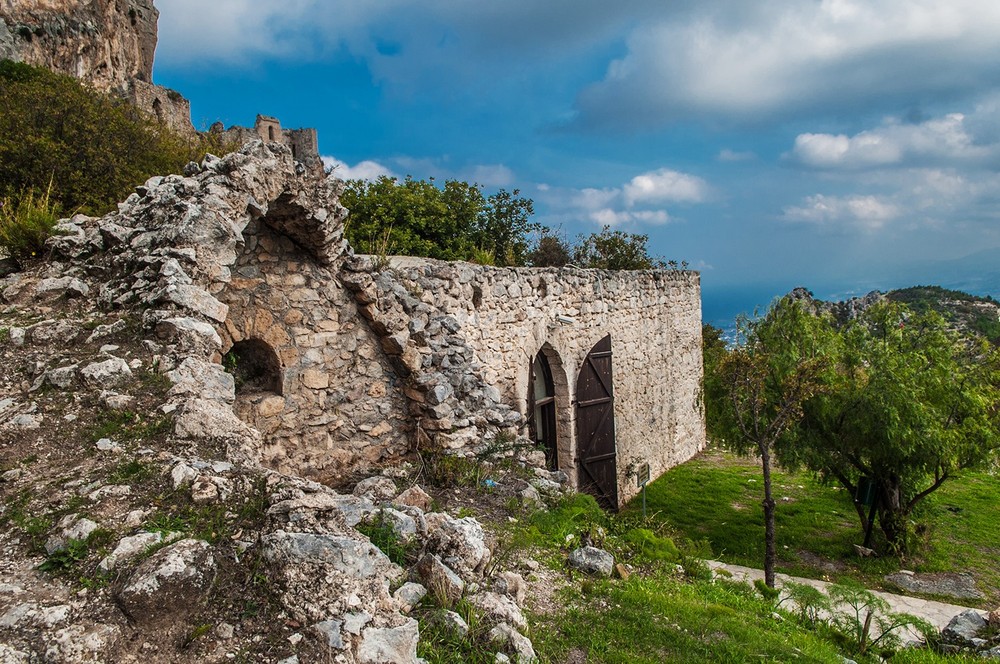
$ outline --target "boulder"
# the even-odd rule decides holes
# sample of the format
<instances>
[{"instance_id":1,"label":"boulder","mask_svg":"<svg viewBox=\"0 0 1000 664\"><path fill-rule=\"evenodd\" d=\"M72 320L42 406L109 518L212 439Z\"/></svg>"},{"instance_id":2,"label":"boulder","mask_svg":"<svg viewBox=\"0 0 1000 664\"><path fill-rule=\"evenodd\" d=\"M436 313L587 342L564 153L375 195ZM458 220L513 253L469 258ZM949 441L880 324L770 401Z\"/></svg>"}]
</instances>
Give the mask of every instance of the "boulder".
<instances>
[{"instance_id":1,"label":"boulder","mask_svg":"<svg viewBox=\"0 0 1000 664\"><path fill-rule=\"evenodd\" d=\"M355 487L352 493L356 496L363 496L371 500L377 504L390 500L397 495L397 488L392 479L382 476L375 476L360 481Z\"/></svg>"},{"instance_id":2,"label":"boulder","mask_svg":"<svg viewBox=\"0 0 1000 664\"><path fill-rule=\"evenodd\" d=\"M102 559L98 565L99 570L106 573L111 571L120 563L133 559L155 545L160 543L164 537L160 532L144 532L133 536L123 538L109 555Z\"/></svg>"},{"instance_id":3,"label":"boulder","mask_svg":"<svg viewBox=\"0 0 1000 664\"><path fill-rule=\"evenodd\" d=\"M442 513L426 514L428 529L427 550L438 555L445 564L464 578L472 578L481 576L492 555L486 541L486 536L480 524L472 517L457 519Z\"/></svg>"},{"instance_id":4,"label":"boulder","mask_svg":"<svg viewBox=\"0 0 1000 664\"><path fill-rule=\"evenodd\" d=\"M527 629L527 622L521 610L510 597L492 592L484 592L472 596L469 601L479 612L481 621L487 624L493 624L508 623L522 630Z\"/></svg>"},{"instance_id":5,"label":"boulder","mask_svg":"<svg viewBox=\"0 0 1000 664\"><path fill-rule=\"evenodd\" d=\"M963 647L974 647L982 643L981 634L987 626L987 622L979 612L973 609L968 609L954 617L942 631L941 636L942 642Z\"/></svg>"},{"instance_id":6,"label":"boulder","mask_svg":"<svg viewBox=\"0 0 1000 664\"><path fill-rule=\"evenodd\" d=\"M441 561L439 557L433 554L425 554L414 566L411 571L415 578L419 579L434 599L443 606L453 606L463 595L465 588L465 581Z\"/></svg>"},{"instance_id":7,"label":"boulder","mask_svg":"<svg viewBox=\"0 0 1000 664\"><path fill-rule=\"evenodd\" d=\"M49 537L45 544L46 553L50 555L66 548L71 540L85 540L99 527L97 523L87 518L82 518L76 514L70 514L62 518L57 526L58 532Z\"/></svg>"},{"instance_id":8,"label":"boulder","mask_svg":"<svg viewBox=\"0 0 1000 664\"><path fill-rule=\"evenodd\" d=\"M586 546L578 549L571 552L568 559L568 564L572 567L589 574L610 577L614 567L614 558L610 553L592 546Z\"/></svg>"},{"instance_id":9,"label":"boulder","mask_svg":"<svg viewBox=\"0 0 1000 664\"><path fill-rule=\"evenodd\" d=\"M394 504L415 507L425 512L430 510L434 499L428 494L418 485L414 485L401 493L393 500Z\"/></svg>"},{"instance_id":10,"label":"boulder","mask_svg":"<svg viewBox=\"0 0 1000 664\"><path fill-rule=\"evenodd\" d=\"M90 364L81 370L82 377L89 384L104 389L113 387L131 376L132 372L127 362L121 358L114 357L107 360Z\"/></svg>"},{"instance_id":11,"label":"boulder","mask_svg":"<svg viewBox=\"0 0 1000 664\"><path fill-rule=\"evenodd\" d=\"M404 624L398 627L386 628L378 628L370 627L363 632L357 653L357 660L359 664L383 664L392 663L404 664L418 661L416 651L419 635L418 621L409 618Z\"/></svg>"},{"instance_id":12,"label":"boulder","mask_svg":"<svg viewBox=\"0 0 1000 664\"><path fill-rule=\"evenodd\" d=\"M203 540L185 539L159 550L137 567L117 594L121 606L133 621L139 624L149 624L158 622L162 619L177 622L196 612L206 597L215 577L216 565L210 545Z\"/></svg>"},{"instance_id":13,"label":"boulder","mask_svg":"<svg viewBox=\"0 0 1000 664\"><path fill-rule=\"evenodd\" d=\"M518 664L530 664L537 661L537 656L534 650L532 642L508 624L502 623L492 628L488 634L488 639L513 657Z\"/></svg>"}]
</instances>

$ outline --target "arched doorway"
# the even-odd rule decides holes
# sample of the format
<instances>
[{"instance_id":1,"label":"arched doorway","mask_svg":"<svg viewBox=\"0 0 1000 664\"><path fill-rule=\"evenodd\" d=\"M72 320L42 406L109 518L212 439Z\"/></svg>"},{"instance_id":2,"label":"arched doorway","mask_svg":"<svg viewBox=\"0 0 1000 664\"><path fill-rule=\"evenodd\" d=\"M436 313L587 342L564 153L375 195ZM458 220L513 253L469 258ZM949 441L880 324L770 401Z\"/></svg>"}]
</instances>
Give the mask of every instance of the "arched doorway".
<instances>
[{"instance_id":1,"label":"arched doorway","mask_svg":"<svg viewBox=\"0 0 1000 664\"><path fill-rule=\"evenodd\" d=\"M529 416L528 420L529 434L532 441L545 452L546 466L551 470L558 470L558 445L556 419L556 398L552 372L548 360L542 351L538 352L532 364L529 391Z\"/></svg>"},{"instance_id":2,"label":"arched doorway","mask_svg":"<svg viewBox=\"0 0 1000 664\"><path fill-rule=\"evenodd\" d=\"M614 510L618 507L615 428L614 423L614 400L612 374L612 350L610 335L600 340L588 354L581 368L577 384L576 400L577 410L578 488L594 496L603 508Z\"/></svg>"}]
</instances>

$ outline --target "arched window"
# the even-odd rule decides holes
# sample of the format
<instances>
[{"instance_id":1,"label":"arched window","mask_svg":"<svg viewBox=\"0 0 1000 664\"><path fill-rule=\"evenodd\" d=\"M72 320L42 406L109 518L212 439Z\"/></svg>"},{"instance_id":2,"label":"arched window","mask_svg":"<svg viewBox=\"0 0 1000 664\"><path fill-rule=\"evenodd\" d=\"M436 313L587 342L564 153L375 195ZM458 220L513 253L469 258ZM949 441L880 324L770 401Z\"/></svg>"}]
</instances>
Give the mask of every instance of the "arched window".
<instances>
[{"instance_id":1,"label":"arched window","mask_svg":"<svg viewBox=\"0 0 1000 664\"><path fill-rule=\"evenodd\" d=\"M282 393L281 368L280 362L274 350L265 342L259 339L249 339L235 343L223 357L223 367L235 377L236 393L271 392L279 395Z\"/></svg>"},{"instance_id":2,"label":"arched window","mask_svg":"<svg viewBox=\"0 0 1000 664\"><path fill-rule=\"evenodd\" d=\"M544 354L539 352L532 365L531 378L529 390L529 434L533 442L545 451L546 465L551 470L558 470L558 452L556 430L556 414L555 391L550 366Z\"/></svg>"}]
</instances>

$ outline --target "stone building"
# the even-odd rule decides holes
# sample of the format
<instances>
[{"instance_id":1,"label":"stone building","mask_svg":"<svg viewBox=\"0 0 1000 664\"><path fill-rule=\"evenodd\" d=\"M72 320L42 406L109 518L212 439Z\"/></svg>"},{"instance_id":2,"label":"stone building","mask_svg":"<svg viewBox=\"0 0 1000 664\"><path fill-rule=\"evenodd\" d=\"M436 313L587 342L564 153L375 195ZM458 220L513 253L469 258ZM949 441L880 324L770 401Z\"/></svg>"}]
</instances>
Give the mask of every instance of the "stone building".
<instances>
[{"instance_id":1,"label":"stone building","mask_svg":"<svg viewBox=\"0 0 1000 664\"><path fill-rule=\"evenodd\" d=\"M275 142L290 148L293 158L317 174L322 173L323 165L319 153L317 131L312 128L284 129L277 118L258 114L253 128L235 126L225 129L221 121L212 125L209 132L219 135L223 141L241 145L256 140L267 142Z\"/></svg>"},{"instance_id":2,"label":"stone building","mask_svg":"<svg viewBox=\"0 0 1000 664\"><path fill-rule=\"evenodd\" d=\"M655 477L701 450L705 440L701 395L700 285L698 273L677 270L621 272L576 269L499 268L412 258L377 259L352 255L342 236L347 212L338 202L342 183L332 177L319 178L299 166L283 144L258 141L223 159L210 158L186 175L152 179L104 219L74 218L52 244L58 256L85 267L88 277L102 283L100 300L110 307L141 306L145 323L157 329L166 343L192 354L177 371L215 376L177 408L177 432L207 431L227 444L231 455L258 461L281 471L330 483L358 470L384 466L415 451L460 455L505 454L517 447L540 465L565 472L574 486L592 493L606 506L615 509L637 493L639 476ZM220 362L236 376L236 393L222 388Z\"/></svg>"}]
</instances>

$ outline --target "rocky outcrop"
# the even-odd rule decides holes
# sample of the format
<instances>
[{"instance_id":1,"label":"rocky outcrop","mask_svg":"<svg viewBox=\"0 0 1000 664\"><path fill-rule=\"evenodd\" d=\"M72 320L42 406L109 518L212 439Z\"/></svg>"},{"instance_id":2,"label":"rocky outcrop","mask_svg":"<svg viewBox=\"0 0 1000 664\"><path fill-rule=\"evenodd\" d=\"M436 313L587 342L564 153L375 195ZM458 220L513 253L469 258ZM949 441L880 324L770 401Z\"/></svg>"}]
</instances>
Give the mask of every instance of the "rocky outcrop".
<instances>
[{"instance_id":1,"label":"rocky outcrop","mask_svg":"<svg viewBox=\"0 0 1000 664\"><path fill-rule=\"evenodd\" d=\"M95 0L86 3L63 0L20 0L0 3L0 59L12 59L71 75L89 83L100 91L124 92L133 80L151 82L157 35L156 28L158 13L151 0Z\"/></svg>"}]
</instances>

